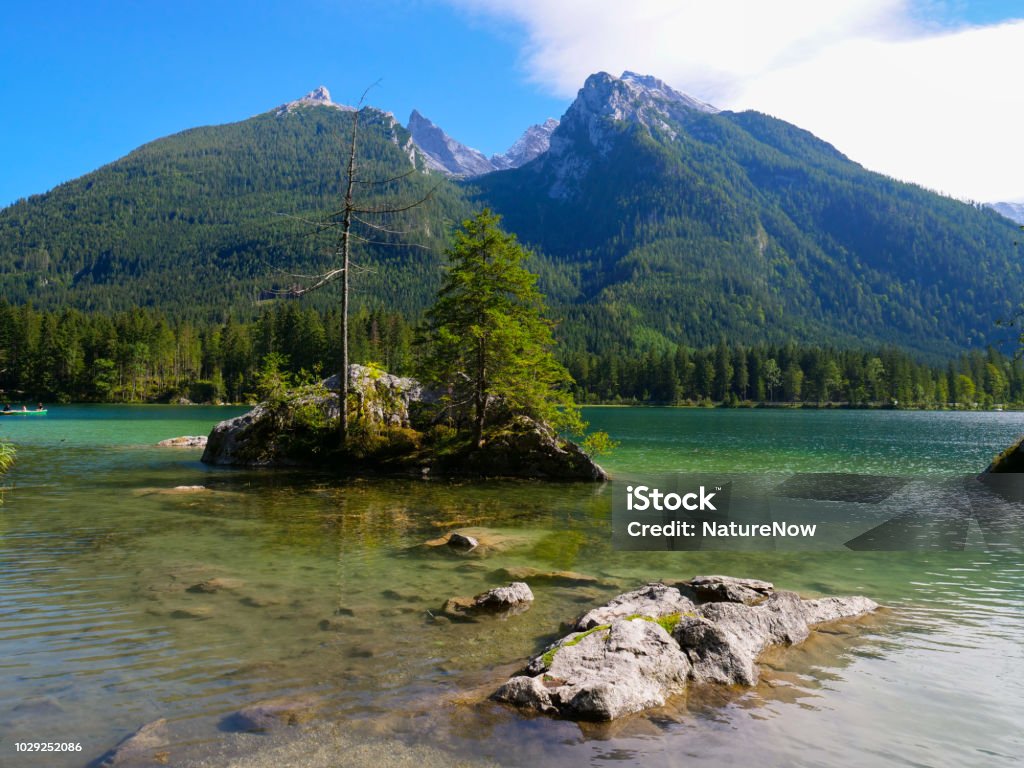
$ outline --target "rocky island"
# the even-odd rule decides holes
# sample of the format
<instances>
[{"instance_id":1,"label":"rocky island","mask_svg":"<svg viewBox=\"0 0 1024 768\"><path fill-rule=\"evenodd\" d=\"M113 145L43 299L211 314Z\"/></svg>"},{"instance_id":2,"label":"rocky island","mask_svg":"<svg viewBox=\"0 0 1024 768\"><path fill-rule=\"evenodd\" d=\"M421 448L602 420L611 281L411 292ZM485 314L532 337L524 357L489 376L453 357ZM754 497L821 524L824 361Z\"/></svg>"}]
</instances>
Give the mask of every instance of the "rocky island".
<instances>
[{"instance_id":1,"label":"rocky island","mask_svg":"<svg viewBox=\"0 0 1024 768\"><path fill-rule=\"evenodd\" d=\"M333 376L315 385L296 388L257 405L247 413L218 423L209 435L201 461L220 466L332 468L351 474L374 473L423 475L532 478L556 480L603 481L609 476L578 444L561 436L545 422L496 406L484 429L484 439L478 448L448 421L440 394L424 387L415 379L395 376L375 367L354 364L349 367L350 409L355 416L352 438L344 450L337 446L338 376Z\"/></svg>"}]
</instances>

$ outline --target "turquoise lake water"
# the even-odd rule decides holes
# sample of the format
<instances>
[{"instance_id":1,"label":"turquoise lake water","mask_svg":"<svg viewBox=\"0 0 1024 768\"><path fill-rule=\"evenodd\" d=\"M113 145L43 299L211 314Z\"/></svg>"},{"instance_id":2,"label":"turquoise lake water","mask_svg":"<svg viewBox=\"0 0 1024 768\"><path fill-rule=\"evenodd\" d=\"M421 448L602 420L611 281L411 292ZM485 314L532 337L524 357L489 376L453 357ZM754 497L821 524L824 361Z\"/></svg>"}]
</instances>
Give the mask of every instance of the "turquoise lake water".
<instances>
[{"instance_id":1,"label":"turquoise lake water","mask_svg":"<svg viewBox=\"0 0 1024 768\"><path fill-rule=\"evenodd\" d=\"M344 724L346 744L371 744L425 764L717 766L726 764L911 766L1018 765L1024 750L1024 566L1019 549L905 552L621 552L611 549L608 487L517 482L481 483L385 479L346 482L300 473L209 468L199 462L200 450L154 447L164 437L207 433L214 423L244 410L207 407L55 406L45 418L0 418L0 438L16 443L19 452L0 511L0 766L83 766L145 722L167 717L173 738L170 765L226 765L303 735L301 726L274 737L233 734L228 715L247 703L285 694L315 697L319 722ZM652 580L684 578L710 572L757 577L806 594L867 594L887 607L879 616L770 656L760 685L744 690L693 690L663 709L602 727L527 717L486 701L491 690L558 634L559 624L617 594ZM603 464L615 475L676 471L766 474L825 472L903 477L925 485L977 472L1024 431L1024 414L593 408L585 416L622 443ZM472 595L503 582L500 569L516 566L578 571L600 580L586 588L536 584L534 607L518 617L462 624L438 624L430 618L450 595ZM457 557L423 545L453 528L479 530L501 543L484 556ZM79 742L81 753L41 756L14 752L17 741ZM191 594L185 588L217 576L235 585L214 594Z\"/></svg>"}]
</instances>

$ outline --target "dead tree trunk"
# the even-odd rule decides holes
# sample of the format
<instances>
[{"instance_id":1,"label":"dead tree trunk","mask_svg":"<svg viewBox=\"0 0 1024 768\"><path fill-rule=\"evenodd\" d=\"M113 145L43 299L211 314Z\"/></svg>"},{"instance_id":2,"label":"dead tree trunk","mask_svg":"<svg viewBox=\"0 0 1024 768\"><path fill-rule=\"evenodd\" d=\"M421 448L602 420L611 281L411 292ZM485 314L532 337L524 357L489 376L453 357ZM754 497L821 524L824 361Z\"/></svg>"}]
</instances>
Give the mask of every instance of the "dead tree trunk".
<instances>
[{"instance_id":1,"label":"dead tree trunk","mask_svg":"<svg viewBox=\"0 0 1024 768\"><path fill-rule=\"evenodd\" d=\"M349 305L350 281L350 236L353 208L353 189L355 182L356 158L359 111L353 113L353 122L348 162L341 235L342 268L341 369L339 373L339 408L340 412L339 425L339 440L342 447L347 444L349 429L348 396L349 392Z\"/></svg>"},{"instance_id":2,"label":"dead tree trunk","mask_svg":"<svg viewBox=\"0 0 1024 768\"><path fill-rule=\"evenodd\" d=\"M363 243L381 246L390 246L402 244L363 237L352 230L355 221L375 232L387 235L403 235L409 232L397 231L361 218L359 214L384 216L406 212L423 204L432 196L433 188L414 202L393 206L378 206L362 207L356 204L354 192L356 183L383 186L398 182L411 176L418 170L414 159L409 170L391 178L379 180L358 179L357 164L359 121L368 88L352 113L353 119L348 151L343 206L318 221L300 217L292 217L312 225L316 233L340 228L337 255L342 263L318 275L296 276L311 281L307 286L295 286L287 292L287 296L297 298L337 280L342 282L341 313L341 358L339 374L339 441L342 447L347 444L350 432L350 417L348 405L350 389L349 366L349 322L351 259L351 243L353 238ZM403 244L411 247L425 247L412 244Z\"/></svg>"}]
</instances>

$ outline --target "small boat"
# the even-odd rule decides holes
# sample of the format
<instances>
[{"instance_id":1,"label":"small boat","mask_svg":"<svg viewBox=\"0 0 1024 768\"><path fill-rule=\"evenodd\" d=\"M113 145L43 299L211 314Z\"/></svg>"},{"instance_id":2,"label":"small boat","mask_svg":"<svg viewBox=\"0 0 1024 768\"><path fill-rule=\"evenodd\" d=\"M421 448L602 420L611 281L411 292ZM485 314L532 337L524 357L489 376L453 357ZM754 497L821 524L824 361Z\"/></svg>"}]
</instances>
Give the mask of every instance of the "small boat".
<instances>
[{"instance_id":1,"label":"small boat","mask_svg":"<svg viewBox=\"0 0 1024 768\"><path fill-rule=\"evenodd\" d=\"M46 415L48 411L45 408L41 410L6 410L0 411L0 416L33 416Z\"/></svg>"}]
</instances>

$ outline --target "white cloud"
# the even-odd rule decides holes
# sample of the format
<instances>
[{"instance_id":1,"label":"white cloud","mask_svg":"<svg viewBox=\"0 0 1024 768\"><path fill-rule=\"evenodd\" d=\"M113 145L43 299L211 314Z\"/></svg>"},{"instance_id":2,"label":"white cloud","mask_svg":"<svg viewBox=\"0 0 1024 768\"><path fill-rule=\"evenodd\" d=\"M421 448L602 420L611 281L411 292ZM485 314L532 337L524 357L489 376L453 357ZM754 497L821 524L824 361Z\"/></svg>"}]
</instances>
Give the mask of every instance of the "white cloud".
<instances>
[{"instance_id":1,"label":"white cloud","mask_svg":"<svg viewBox=\"0 0 1024 768\"><path fill-rule=\"evenodd\" d=\"M1017 86L1024 49L1024 20L991 26L948 29L922 24L908 0L582 0L451 0L465 10L515 22L526 30L528 42L521 61L529 77L556 95L572 97L587 75L602 70L617 74L626 69L655 74L681 90L726 109L759 109L809 129L867 167L960 197L983 200L1024 198L1024 149L1019 138L1024 127L1024 91Z\"/></svg>"}]
</instances>

